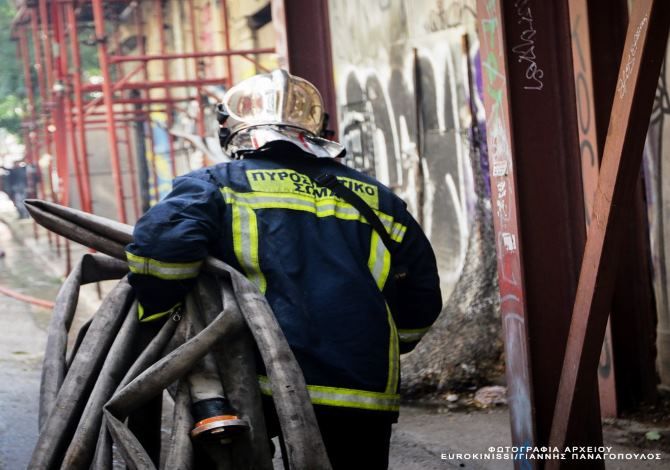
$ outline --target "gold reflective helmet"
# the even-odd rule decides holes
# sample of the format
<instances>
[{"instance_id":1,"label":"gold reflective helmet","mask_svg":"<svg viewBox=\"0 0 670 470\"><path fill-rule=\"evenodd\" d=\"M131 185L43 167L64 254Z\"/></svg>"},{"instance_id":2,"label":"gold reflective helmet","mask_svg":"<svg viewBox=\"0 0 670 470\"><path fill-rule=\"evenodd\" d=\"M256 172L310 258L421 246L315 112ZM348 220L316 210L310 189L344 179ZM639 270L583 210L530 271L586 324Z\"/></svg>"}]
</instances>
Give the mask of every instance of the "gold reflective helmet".
<instances>
[{"instance_id":1,"label":"gold reflective helmet","mask_svg":"<svg viewBox=\"0 0 670 470\"><path fill-rule=\"evenodd\" d=\"M223 129L221 143L224 152L237 157L248 151L256 150L270 142L281 140L293 143L304 151L319 157L340 157L344 155L344 148L339 144L321 137L325 117L322 98L316 87L306 80L289 74L286 70L278 69L266 74L257 75L243 81L227 91L219 108L219 120Z\"/></svg>"}]
</instances>

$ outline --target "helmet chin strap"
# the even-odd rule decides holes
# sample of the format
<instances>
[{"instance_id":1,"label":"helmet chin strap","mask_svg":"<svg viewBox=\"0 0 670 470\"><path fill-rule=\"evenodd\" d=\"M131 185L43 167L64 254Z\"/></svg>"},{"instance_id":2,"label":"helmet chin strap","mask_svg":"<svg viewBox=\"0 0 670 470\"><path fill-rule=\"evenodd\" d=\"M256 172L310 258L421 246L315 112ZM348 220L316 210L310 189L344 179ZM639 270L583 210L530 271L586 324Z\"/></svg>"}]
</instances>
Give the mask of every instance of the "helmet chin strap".
<instances>
[{"instance_id":1,"label":"helmet chin strap","mask_svg":"<svg viewBox=\"0 0 670 470\"><path fill-rule=\"evenodd\" d=\"M329 113L324 113L323 118L323 122L319 136L327 140L331 140L335 137L335 133L332 129L328 129L329 121L330 117Z\"/></svg>"},{"instance_id":2,"label":"helmet chin strap","mask_svg":"<svg viewBox=\"0 0 670 470\"><path fill-rule=\"evenodd\" d=\"M230 138L231 137L231 133L229 128L224 126L226 122L230 116L227 111L225 107L222 103L216 104L216 117L219 124L219 130L218 134L219 138L219 143L222 149L225 151L225 146Z\"/></svg>"}]
</instances>

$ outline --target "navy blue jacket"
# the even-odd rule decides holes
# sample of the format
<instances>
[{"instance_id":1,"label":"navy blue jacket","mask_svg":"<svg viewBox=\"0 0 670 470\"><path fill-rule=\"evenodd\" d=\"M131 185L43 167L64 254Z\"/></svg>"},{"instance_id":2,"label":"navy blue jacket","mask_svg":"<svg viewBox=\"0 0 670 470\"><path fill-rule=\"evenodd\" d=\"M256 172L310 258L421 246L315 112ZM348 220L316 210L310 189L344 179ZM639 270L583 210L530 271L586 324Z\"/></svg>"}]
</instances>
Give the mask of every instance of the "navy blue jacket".
<instances>
[{"instance_id":1,"label":"navy blue jacket","mask_svg":"<svg viewBox=\"0 0 670 470\"><path fill-rule=\"evenodd\" d=\"M407 210L404 202L376 180L329 159L313 159L292 146L259 151L240 160L199 170L175 179L173 191L139 220L134 230L134 242L126 248L131 271L130 280L141 303L141 321L168 315L193 285L203 259L210 254L240 270L265 294L303 371L313 403L390 412L398 411L399 354L412 349L438 316L442 306L435 257L427 238ZM308 164L331 174L365 200L377 213L397 246L393 258L377 234L354 207L315 184L301 172L289 169L281 162L288 157L298 170ZM392 272L401 265L407 276L397 281ZM269 394L268 380L261 376L261 390Z\"/></svg>"}]
</instances>

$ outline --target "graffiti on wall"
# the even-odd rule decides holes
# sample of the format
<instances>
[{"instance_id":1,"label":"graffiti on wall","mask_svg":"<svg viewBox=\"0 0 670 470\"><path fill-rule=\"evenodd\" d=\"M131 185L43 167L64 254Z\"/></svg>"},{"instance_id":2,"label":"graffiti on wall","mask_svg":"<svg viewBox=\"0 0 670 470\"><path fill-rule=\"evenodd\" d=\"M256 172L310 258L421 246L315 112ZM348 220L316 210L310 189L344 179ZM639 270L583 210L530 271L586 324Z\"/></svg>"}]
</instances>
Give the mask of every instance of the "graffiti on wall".
<instances>
[{"instance_id":1,"label":"graffiti on wall","mask_svg":"<svg viewBox=\"0 0 670 470\"><path fill-rule=\"evenodd\" d=\"M408 204L411 211L421 223L434 245L445 292L459 277L467 248L471 211L475 201L470 161L471 141L468 76L468 68L474 68L476 81L481 83L479 69L473 65L479 61L477 37L474 27L474 1L408 0L332 0L329 2L340 137L349 154L349 164L376 177L396 191ZM482 102L476 95L477 119L483 124L484 116ZM470 49L464 52L463 35L469 35Z\"/></svg>"},{"instance_id":2,"label":"graffiti on wall","mask_svg":"<svg viewBox=\"0 0 670 470\"><path fill-rule=\"evenodd\" d=\"M670 57L670 47L662 68L651 117L644 153L643 165L647 202L654 289L658 319L657 342L657 365L661 382L666 385L670 384L670 336L667 332L670 328L670 295L668 287L668 273L670 269L670 256L666 247L670 241L670 223L666 220L667 214L670 175L668 165L664 165L670 143L670 119L666 119L670 112L670 71L668 64Z\"/></svg>"}]
</instances>

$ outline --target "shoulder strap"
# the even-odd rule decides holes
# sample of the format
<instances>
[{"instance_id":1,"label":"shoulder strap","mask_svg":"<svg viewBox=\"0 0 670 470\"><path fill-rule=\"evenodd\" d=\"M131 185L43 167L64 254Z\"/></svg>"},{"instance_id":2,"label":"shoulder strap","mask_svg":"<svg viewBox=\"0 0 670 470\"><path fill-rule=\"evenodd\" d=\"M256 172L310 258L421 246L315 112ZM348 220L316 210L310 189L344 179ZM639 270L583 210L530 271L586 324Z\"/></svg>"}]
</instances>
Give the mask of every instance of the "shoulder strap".
<instances>
[{"instance_id":1,"label":"shoulder strap","mask_svg":"<svg viewBox=\"0 0 670 470\"><path fill-rule=\"evenodd\" d=\"M286 159L281 162L294 171L301 172L305 174L319 186L324 187L332 191L334 194L347 202L359 211L359 212L378 234L385 246L392 255L394 253L397 245L393 243L391 238L386 228L370 206L358 195L339 181L336 176L328 173L319 171L307 165L301 165L299 169Z\"/></svg>"}]
</instances>

